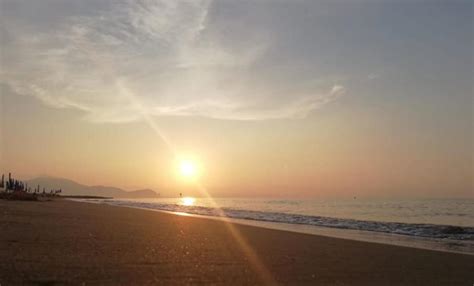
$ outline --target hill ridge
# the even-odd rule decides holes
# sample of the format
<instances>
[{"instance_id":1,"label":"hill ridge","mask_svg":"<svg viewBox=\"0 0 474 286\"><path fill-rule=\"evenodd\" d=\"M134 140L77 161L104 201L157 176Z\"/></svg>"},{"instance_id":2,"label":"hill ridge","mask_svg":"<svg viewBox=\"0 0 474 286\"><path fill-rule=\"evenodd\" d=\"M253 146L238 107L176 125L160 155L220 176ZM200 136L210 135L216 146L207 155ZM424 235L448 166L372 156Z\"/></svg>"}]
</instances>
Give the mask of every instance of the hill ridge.
<instances>
[{"instance_id":1,"label":"hill ridge","mask_svg":"<svg viewBox=\"0 0 474 286\"><path fill-rule=\"evenodd\" d=\"M28 180L24 180L31 186L35 186L39 184L41 188L45 187L47 189L62 189L62 195L89 196L98 196L120 198L154 198L159 197L158 193L151 189L142 189L131 191L127 191L117 187L101 185L93 185L91 186L83 184L67 178L48 176L41 176Z\"/></svg>"}]
</instances>

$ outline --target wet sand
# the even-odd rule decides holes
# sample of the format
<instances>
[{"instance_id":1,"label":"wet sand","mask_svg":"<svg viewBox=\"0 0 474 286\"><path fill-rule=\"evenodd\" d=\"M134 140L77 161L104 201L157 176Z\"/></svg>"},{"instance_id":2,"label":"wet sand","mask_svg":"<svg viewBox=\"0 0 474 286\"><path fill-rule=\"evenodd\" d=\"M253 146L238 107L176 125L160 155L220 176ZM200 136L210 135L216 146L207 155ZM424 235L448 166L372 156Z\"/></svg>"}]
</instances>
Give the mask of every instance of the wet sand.
<instances>
[{"instance_id":1,"label":"wet sand","mask_svg":"<svg viewBox=\"0 0 474 286\"><path fill-rule=\"evenodd\" d=\"M193 284L251 285L275 284L306 285L474 285L474 256L417 249L294 233L226 223L220 221L119 207L58 200L49 202L0 201L0 285L60 285L64 284L85 285L148 285Z\"/></svg>"}]
</instances>

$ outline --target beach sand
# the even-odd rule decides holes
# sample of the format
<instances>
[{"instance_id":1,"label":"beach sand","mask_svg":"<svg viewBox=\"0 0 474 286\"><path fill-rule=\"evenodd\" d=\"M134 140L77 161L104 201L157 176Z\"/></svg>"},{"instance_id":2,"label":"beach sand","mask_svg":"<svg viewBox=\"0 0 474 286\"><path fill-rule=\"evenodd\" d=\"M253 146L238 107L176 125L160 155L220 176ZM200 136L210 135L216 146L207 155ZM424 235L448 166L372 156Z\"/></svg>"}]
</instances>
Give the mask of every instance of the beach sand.
<instances>
[{"instance_id":1,"label":"beach sand","mask_svg":"<svg viewBox=\"0 0 474 286\"><path fill-rule=\"evenodd\" d=\"M227 223L221 221L120 207L58 200L47 202L0 201L0 282L1 286L18 284L51 285L71 284L80 285L206 284L245 285L282 284L303 285L474 285L474 256L370 243L280 231Z\"/></svg>"}]
</instances>

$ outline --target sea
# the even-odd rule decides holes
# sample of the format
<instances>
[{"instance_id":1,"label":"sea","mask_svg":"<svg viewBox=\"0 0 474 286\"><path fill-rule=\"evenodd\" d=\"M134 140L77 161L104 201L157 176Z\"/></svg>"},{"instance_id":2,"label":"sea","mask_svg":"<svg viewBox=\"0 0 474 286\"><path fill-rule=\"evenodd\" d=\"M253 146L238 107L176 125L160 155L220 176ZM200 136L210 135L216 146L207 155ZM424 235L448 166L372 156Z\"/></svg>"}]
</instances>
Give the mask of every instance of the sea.
<instances>
[{"instance_id":1,"label":"sea","mask_svg":"<svg viewBox=\"0 0 474 286\"><path fill-rule=\"evenodd\" d=\"M183 215L230 221L236 223L281 230L364 241L443 251L463 253L474 255L474 199L413 199L409 200L381 199L302 199L248 198L197 198L185 197L183 198L123 199L74 199L86 202L144 209L155 211L168 212L178 215Z\"/></svg>"}]
</instances>

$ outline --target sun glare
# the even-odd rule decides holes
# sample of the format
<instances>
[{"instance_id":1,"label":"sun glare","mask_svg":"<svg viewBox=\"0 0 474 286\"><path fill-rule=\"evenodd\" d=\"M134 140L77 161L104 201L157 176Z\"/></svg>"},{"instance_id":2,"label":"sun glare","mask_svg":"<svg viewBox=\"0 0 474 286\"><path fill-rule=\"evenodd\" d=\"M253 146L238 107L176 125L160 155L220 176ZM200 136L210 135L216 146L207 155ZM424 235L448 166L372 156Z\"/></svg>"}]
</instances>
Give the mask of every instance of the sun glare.
<instances>
[{"instance_id":1,"label":"sun glare","mask_svg":"<svg viewBox=\"0 0 474 286\"><path fill-rule=\"evenodd\" d=\"M195 202L195 198L191 197L183 197L185 198L181 198L181 204L185 206L193 206Z\"/></svg>"},{"instance_id":2,"label":"sun glare","mask_svg":"<svg viewBox=\"0 0 474 286\"><path fill-rule=\"evenodd\" d=\"M195 178L197 174L197 168L195 163L189 160L181 160L179 164L179 171L182 177L189 178Z\"/></svg>"}]
</instances>

